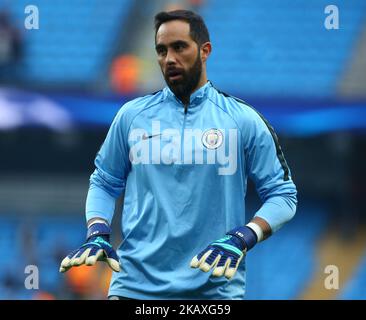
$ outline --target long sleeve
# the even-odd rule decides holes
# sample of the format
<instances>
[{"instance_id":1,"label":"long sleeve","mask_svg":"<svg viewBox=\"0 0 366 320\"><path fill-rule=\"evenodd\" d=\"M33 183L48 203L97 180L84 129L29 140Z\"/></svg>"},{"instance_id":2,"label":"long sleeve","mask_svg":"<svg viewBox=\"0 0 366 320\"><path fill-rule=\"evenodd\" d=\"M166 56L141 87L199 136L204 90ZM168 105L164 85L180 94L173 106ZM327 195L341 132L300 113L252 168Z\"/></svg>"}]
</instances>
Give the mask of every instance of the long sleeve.
<instances>
[{"instance_id":1,"label":"long sleeve","mask_svg":"<svg viewBox=\"0 0 366 320\"><path fill-rule=\"evenodd\" d=\"M259 114L253 110L253 116L246 131L248 136L246 148L246 152L248 176L252 179L255 184L258 194L262 202L261 208L256 212L255 216L261 217L268 222L273 232L275 232L280 228L295 215L297 203L297 192L296 187L292 180L290 170L285 159L276 135L273 129L267 121Z\"/></svg>"},{"instance_id":2,"label":"long sleeve","mask_svg":"<svg viewBox=\"0 0 366 320\"><path fill-rule=\"evenodd\" d=\"M112 222L116 199L121 195L125 188L127 177L130 167L127 139L128 124L124 115L124 107L122 107L113 121L106 138L95 158L95 169L90 178L90 183L86 203L86 220L97 217L106 219L110 223Z\"/></svg>"}]
</instances>

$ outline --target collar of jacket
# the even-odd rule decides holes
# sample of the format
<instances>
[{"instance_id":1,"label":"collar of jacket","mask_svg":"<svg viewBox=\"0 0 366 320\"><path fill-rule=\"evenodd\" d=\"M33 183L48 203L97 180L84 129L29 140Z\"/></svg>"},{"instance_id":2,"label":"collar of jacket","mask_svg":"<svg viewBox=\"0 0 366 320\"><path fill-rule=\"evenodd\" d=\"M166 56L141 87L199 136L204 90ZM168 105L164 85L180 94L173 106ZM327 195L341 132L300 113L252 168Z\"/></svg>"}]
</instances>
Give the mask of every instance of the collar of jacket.
<instances>
[{"instance_id":1,"label":"collar of jacket","mask_svg":"<svg viewBox=\"0 0 366 320\"><path fill-rule=\"evenodd\" d=\"M207 83L191 94L189 108L194 107L200 105L201 102L207 98L209 91L209 89L213 87L211 82L207 80ZM183 106L183 104L175 95L170 89L169 87L164 87L165 95L168 99L171 99Z\"/></svg>"}]
</instances>

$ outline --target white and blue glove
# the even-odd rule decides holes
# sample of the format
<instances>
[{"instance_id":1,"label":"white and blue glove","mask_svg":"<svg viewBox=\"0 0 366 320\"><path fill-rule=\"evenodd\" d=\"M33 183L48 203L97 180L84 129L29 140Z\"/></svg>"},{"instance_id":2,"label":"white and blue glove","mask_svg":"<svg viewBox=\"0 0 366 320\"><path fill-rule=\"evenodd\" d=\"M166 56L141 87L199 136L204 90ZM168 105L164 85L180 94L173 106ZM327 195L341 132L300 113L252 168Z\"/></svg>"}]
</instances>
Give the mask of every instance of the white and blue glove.
<instances>
[{"instance_id":1,"label":"white and blue glove","mask_svg":"<svg viewBox=\"0 0 366 320\"><path fill-rule=\"evenodd\" d=\"M228 232L225 237L213 242L205 249L193 258L190 265L193 268L198 268L205 272L207 272L213 269L212 276L219 277L225 275L226 278L231 279L235 274L241 261L245 255L247 251L251 249L257 242L257 235L252 229L246 226L238 227Z\"/></svg>"},{"instance_id":2,"label":"white and blue glove","mask_svg":"<svg viewBox=\"0 0 366 320\"><path fill-rule=\"evenodd\" d=\"M86 242L79 248L73 251L62 260L59 271L64 272L68 271L71 267L83 265L92 266L98 261L105 261L114 271L119 272L120 270L120 266L118 257L110 242L111 227L104 223L93 223L88 229Z\"/></svg>"}]
</instances>

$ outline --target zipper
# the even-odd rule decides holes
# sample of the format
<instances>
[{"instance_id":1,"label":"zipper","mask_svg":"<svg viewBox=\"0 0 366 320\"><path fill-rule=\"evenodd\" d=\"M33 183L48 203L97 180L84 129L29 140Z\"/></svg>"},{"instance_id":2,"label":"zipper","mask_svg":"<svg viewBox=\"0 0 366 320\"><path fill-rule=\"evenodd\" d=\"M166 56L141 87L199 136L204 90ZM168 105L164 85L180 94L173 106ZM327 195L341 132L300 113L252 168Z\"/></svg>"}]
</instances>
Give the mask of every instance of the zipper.
<instances>
[{"instance_id":1,"label":"zipper","mask_svg":"<svg viewBox=\"0 0 366 320\"><path fill-rule=\"evenodd\" d=\"M184 107L184 113L186 116L187 113L189 104L185 104Z\"/></svg>"},{"instance_id":2,"label":"zipper","mask_svg":"<svg viewBox=\"0 0 366 320\"><path fill-rule=\"evenodd\" d=\"M180 155L181 159L181 164L185 163L184 162L184 132L186 124L186 121L188 109L189 104L185 104L184 107L184 115L182 128L181 137L181 151Z\"/></svg>"}]
</instances>

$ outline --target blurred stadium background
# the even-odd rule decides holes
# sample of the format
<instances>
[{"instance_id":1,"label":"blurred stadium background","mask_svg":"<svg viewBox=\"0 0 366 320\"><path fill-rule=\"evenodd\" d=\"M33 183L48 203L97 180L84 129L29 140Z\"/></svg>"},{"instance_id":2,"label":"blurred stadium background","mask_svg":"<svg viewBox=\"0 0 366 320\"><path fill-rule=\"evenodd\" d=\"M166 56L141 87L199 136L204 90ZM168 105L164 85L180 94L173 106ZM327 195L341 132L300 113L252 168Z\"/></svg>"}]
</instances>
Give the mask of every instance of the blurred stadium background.
<instances>
[{"instance_id":1,"label":"blurred stadium background","mask_svg":"<svg viewBox=\"0 0 366 320\"><path fill-rule=\"evenodd\" d=\"M213 43L213 52L208 64L209 79L220 89L243 99L255 107L271 122L278 134L299 191L298 213L293 220L269 240L260 244L247 257L247 299L366 299L366 186L366 2L362 0L260 0L256 1L242 0L153 0L51 0L0 0L0 295L0 299L104 299L107 290L110 274L103 264L93 268L81 267L60 275L57 270L62 257L81 243L85 235L84 205L94 158L116 112L124 102L134 97L160 89L164 84L156 62L153 35L153 15L159 11L177 8L190 8L199 12L206 20ZM26 290L24 285L26 265L38 265L40 279L39 290ZM24 25L26 5L36 5L39 11L39 30L27 30ZM323 24L326 18L325 7L332 4L339 8L339 29L327 30ZM339 270L339 290L327 290L324 285L327 265L336 265ZM248 220L260 204L252 187L248 199ZM113 229L115 246L120 242L119 227L120 215L116 214Z\"/></svg>"}]
</instances>

